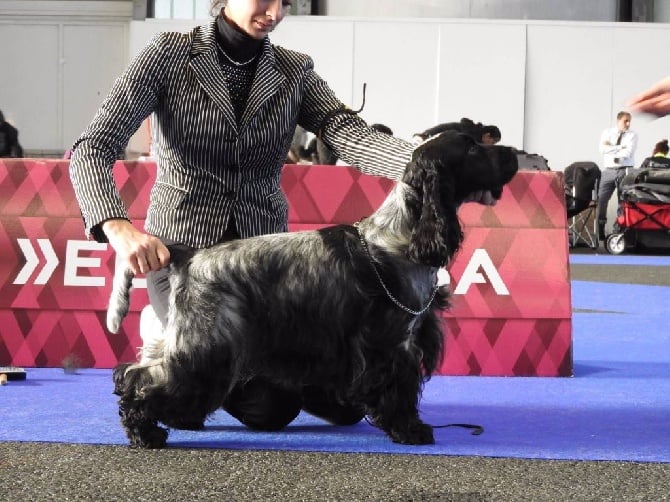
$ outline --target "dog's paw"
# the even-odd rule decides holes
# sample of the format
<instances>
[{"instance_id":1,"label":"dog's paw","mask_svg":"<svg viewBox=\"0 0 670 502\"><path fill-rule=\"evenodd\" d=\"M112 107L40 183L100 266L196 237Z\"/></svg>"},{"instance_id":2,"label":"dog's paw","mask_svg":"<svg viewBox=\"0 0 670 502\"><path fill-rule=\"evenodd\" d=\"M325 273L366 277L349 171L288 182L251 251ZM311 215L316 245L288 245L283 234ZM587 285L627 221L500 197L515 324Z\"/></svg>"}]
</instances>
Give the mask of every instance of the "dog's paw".
<instances>
[{"instance_id":1,"label":"dog's paw","mask_svg":"<svg viewBox=\"0 0 670 502\"><path fill-rule=\"evenodd\" d=\"M127 429L127 434L132 448L155 449L160 449L165 447L168 435L168 430L156 425L146 425Z\"/></svg>"},{"instance_id":2,"label":"dog's paw","mask_svg":"<svg viewBox=\"0 0 670 502\"><path fill-rule=\"evenodd\" d=\"M400 444L415 445L434 444L435 442L433 432L433 427L427 424L420 422L412 424L406 429L402 431L397 430L391 431L390 436L393 441Z\"/></svg>"}]
</instances>

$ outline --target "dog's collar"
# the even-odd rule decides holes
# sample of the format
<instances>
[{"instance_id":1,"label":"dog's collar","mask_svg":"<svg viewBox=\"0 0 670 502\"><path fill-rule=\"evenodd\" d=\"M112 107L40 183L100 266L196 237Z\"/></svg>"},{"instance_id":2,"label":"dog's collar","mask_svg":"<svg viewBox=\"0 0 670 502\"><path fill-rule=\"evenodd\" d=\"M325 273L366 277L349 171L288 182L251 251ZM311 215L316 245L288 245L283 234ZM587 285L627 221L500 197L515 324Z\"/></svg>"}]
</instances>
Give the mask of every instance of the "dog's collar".
<instances>
[{"instance_id":1,"label":"dog's collar","mask_svg":"<svg viewBox=\"0 0 670 502\"><path fill-rule=\"evenodd\" d=\"M359 240L369 259L369 262L376 276L389 299L397 306L404 311L415 316L418 316L426 312L430 307L435 298L440 286L438 285L437 280L430 297L425 306L420 310L413 310L403 304L394 297L384 282L375 264L366 242L359 228L360 221L353 224L354 227L358 236Z\"/></svg>"}]
</instances>

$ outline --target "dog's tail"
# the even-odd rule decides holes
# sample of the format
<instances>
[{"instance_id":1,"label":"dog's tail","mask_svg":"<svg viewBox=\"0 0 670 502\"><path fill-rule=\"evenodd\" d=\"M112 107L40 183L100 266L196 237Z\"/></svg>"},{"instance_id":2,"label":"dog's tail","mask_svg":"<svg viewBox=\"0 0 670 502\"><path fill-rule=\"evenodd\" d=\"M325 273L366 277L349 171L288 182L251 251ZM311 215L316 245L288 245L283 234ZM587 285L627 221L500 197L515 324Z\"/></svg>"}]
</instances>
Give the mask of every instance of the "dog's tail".
<instances>
[{"instance_id":1,"label":"dog's tail","mask_svg":"<svg viewBox=\"0 0 670 502\"><path fill-rule=\"evenodd\" d=\"M107 315L106 322L108 330L113 333L118 333L122 321L129 311L130 299L130 292L134 275L133 271L128 267L121 268L117 268L114 276L112 290L107 311Z\"/></svg>"}]
</instances>

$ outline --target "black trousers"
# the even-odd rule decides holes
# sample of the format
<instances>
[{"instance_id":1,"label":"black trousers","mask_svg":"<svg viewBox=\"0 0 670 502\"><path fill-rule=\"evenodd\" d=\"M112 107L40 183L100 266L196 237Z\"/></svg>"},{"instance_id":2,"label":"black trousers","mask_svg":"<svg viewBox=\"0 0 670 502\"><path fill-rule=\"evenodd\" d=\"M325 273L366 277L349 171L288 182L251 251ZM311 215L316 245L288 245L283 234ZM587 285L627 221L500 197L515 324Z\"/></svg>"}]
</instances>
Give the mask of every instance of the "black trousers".
<instances>
[{"instance_id":1,"label":"black trousers","mask_svg":"<svg viewBox=\"0 0 670 502\"><path fill-rule=\"evenodd\" d=\"M599 186L597 209L598 224L604 227L607 221L607 211L610 200L615 191L617 191L617 198L621 181L624 177L629 166L624 166L616 168L607 168L603 169Z\"/></svg>"},{"instance_id":2,"label":"black trousers","mask_svg":"<svg viewBox=\"0 0 670 502\"><path fill-rule=\"evenodd\" d=\"M283 388L269 379L257 377L237 386L227 397L222 405L223 409L246 426L256 430L273 431L282 429L294 420L302 409L335 425L352 425L362 420L365 414L364 408L355 406L339 403L333 393L317 386L303 388L299 390L290 390ZM169 276L169 266L158 271L147 274L147 288L150 302L158 318L164 327L167 322L170 289ZM181 244L163 240L171 253L178 253L192 248ZM220 242L230 241L240 237L232 222Z\"/></svg>"}]
</instances>

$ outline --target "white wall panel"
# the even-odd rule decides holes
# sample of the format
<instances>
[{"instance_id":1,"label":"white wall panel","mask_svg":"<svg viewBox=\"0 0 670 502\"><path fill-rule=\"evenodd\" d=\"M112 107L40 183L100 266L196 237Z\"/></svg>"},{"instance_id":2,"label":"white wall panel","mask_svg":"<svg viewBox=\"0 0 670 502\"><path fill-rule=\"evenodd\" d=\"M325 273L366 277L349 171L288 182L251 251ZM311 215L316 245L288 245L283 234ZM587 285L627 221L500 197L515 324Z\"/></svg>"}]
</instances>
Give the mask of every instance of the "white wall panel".
<instances>
[{"instance_id":1,"label":"white wall panel","mask_svg":"<svg viewBox=\"0 0 670 502\"><path fill-rule=\"evenodd\" d=\"M85 116L88 123L100 102L99 94L106 93L117 74L121 71L127 62L128 24L133 12L133 3L127 0L86 1L0 0L0 47L4 47L2 66L0 73L0 106L18 127L22 145L29 154L60 153L71 145L74 136L83 130Z\"/></svg>"},{"instance_id":2,"label":"white wall panel","mask_svg":"<svg viewBox=\"0 0 670 502\"><path fill-rule=\"evenodd\" d=\"M355 109L359 108L363 98L363 83L367 83L366 104L361 116L369 123L383 123L391 128L397 136L410 139L412 135L426 127L426 118L435 116L438 74L439 23L404 22L400 21L374 22L357 21L355 27L353 102L347 104Z\"/></svg>"},{"instance_id":3,"label":"white wall panel","mask_svg":"<svg viewBox=\"0 0 670 502\"><path fill-rule=\"evenodd\" d=\"M271 34L271 39L275 44L310 55L314 62L316 72L327 81L338 97L346 104L350 105L352 101L352 88L355 84L353 73L354 35L354 25L350 21L334 20L327 18L305 17L293 17L289 16L279 26L275 32Z\"/></svg>"},{"instance_id":4,"label":"white wall panel","mask_svg":"<svg viewBox=\"0 0 670 502\"><path fill-rule=\"evenodd\" d=\"M61 124L59 109L60 97L59 68L60 54L59 29L56 25L4 24L0 23L0 47L4 47L2 67L0 74L0 109L4 112L6 119L13 123L19 132L19 141L25 149L59 149Z\"/></svg>"},{"instance_id":5,"label":"white wall panel","mask_svg":"<svg viewBox=\"0 0 670 502\"><path fill-rule=\"evenodd\" d=\"M92 26L80 25L65 25L63 31L64 57L63 61L64 79L63 100L65 104L63 112L63 146L68 149L89 123L116 79L126 66L127 52L127 30L125 25Z\"/></svg>"},{"instance_id":6,"label":"white wall panel","mask_svg":"<svg viewBox=\"0 0 670 502\"><path fill-rule=\"evenodd\" d=\"M612 87L614 31L606 26L533 25L528 27L528 40L525 119L525 143L527 151L544 154L553 170L561 170L574 161L593 161L600 164L598 144L601 131L612 123Z\"/></svg>"},{"instance_id":7,"label":"white wall panel","mask_svg":"<svg viewBox=\"0 0 670 502\"><path fill-rule=\"evenodd\" d=\"M497 125L501 130L503 143L523 148L526 35L526 24L464 23L446 23L441 25L439 47L438 99L434 123L457 121L463 116L485 124Z\"/></svg>"}]
</instances>

